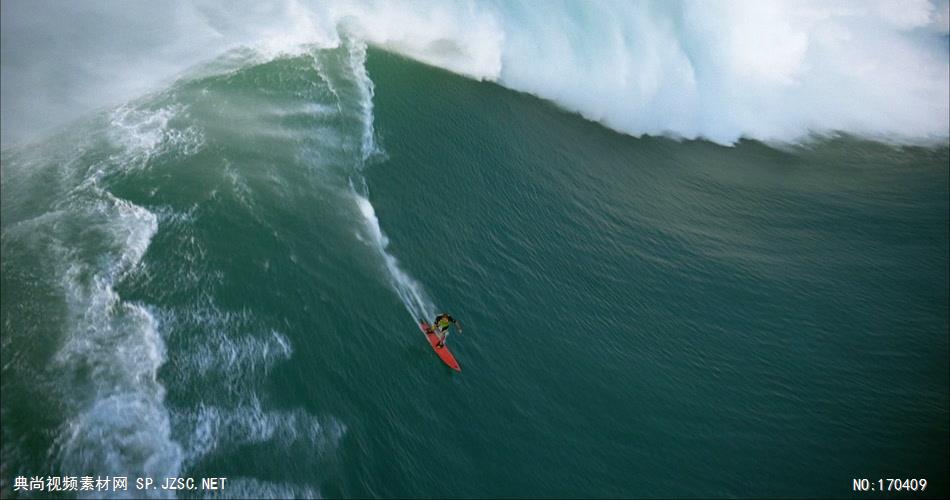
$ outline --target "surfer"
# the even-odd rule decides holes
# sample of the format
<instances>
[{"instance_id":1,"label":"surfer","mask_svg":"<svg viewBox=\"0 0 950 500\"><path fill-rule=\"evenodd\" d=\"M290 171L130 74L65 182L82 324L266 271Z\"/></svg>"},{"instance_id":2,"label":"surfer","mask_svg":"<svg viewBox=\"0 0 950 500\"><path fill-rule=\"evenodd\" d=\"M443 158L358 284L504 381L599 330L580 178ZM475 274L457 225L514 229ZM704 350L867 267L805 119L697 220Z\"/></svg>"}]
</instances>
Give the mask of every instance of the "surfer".
<instances>
[{"instance_id":1,"label":"surfer","mask_svg":"<svg viewBox=\"0 0 950 500\"><path fill-rule=\"evenodd\" d=\"M440 340L437 346L440 347L444 347L445 340L449 334L448 330L451 324L455 325L459 333L463 330L460 323L448 314L442 313L436 317L433 323L433 327L437 334L441 332Z\"/></svg>"}]
</instances>

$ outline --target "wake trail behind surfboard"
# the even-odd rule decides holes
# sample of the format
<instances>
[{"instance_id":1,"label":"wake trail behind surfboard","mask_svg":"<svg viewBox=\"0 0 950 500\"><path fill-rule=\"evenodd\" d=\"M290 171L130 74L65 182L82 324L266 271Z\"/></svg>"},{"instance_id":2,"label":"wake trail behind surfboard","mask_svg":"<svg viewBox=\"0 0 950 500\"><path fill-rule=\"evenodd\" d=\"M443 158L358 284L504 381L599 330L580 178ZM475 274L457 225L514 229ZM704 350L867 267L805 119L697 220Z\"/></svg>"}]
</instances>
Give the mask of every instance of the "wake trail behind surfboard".
<instances>
[{"instance_id":1,"label":"wake trail behind surfboard","mask_svg":"<svg viewBox=\"0 0 950 500\"><path fill-rule=\"evenodd\" d=\"M425 294L420 284L400 267L397 259L387 251L389 241L381 229L374 208L367 198L354 191L354 196L365 222L374 247L379 253L383 260L388 273L390 284L401 300L414 321L423 318L430 318L435 316L435 307Z\"/></svg>"}]
</instances>

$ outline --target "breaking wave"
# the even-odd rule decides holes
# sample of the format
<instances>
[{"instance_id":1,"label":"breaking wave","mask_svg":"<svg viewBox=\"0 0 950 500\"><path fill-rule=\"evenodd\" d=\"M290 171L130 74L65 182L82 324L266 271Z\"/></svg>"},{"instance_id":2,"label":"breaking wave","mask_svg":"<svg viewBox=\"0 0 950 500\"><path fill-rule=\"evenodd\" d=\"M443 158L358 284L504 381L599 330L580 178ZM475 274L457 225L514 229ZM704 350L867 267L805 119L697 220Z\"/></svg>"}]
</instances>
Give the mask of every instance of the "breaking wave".
<instances>
[{"instance_id":1,"label":"breaking wave","mask_svg":"<svg viewBox=\"0 0 950 500\"><path fill-rule=\"evenodd\" d=\"M840 131L893 141L944 141L950 131L950 64L948 58L950 7L945 0L823 2L809 0L688 2L656 1L547 2L543 7L527 2L337 2L314 4L292 1L230 9L209 1L170 10L158 5L110 4L79 8L69 4L45 15L71 24L92 19L118 35L110 47L97 40L42 41L36 33L6 29L4 51L3 121L40 127L38 120L65 119L111 99L126 99L185 68L238 47L253 47L260 58L303 51L305 46L336 47L351 37L472 78L494 81L512 89L528 92L628 135L663 134L685 138L706 138L726 145L742 138L797 142L811 134ZM81 96L69 106L54 108L33 90L49 86L43 70L18 74L11 65L44 51L57 53L60 67L79 69L45 95ZM151 65L88 67L115 52ZM43 5L5 3L5 17L26 16ZM4 127L4 141L28 133Z\"/></svg>"}]
</instances>

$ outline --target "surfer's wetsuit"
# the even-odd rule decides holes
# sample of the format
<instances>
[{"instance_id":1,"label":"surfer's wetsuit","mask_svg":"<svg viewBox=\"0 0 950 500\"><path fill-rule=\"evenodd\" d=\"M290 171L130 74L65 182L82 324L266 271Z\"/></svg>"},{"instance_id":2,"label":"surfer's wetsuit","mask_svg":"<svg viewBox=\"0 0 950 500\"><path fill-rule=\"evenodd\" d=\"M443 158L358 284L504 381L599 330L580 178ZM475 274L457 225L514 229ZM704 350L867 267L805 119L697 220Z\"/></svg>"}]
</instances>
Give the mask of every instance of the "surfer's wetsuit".
<instances>
[{"instance_id":1,"label":"surfer's wetsuit","mask_svg":"<svg viewBox=\"0 0 950 500\"><path fill-rule=\"evenodd\" d=\"M432 326L435 332L443 334L440 339L437 347L443 347L448 334L448 329L451 324L455 324L459 331L461 331L461 327L457 320L447 314L443 313L436 317Z\"/></svg>"},{"instance_id":2,"label":"surfer's wetsuit","mask_svg":"<svg viewBox=\"0 0 950 500\"><path fill-rule=\"evenodd\" d=\"M456 324L458 327L458 322L454 318L447 314L443 313L436 317L433 324L438 331L443 332L447 330L451 324Z\"/></svg>"}]
</instances>

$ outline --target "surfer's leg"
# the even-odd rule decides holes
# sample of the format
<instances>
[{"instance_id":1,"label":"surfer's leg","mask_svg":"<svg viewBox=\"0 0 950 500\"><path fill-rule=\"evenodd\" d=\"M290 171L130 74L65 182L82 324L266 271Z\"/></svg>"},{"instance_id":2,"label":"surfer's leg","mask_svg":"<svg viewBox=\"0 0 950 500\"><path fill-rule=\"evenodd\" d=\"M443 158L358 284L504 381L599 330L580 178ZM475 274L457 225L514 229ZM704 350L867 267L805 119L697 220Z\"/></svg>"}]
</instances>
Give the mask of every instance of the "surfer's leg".
<instances>
[{"instance_id":1,"label":"surfer's leg","mask_svg":"<svg viewBox=\"0 0 950 500\"><path fill-rule=\"evenodd\" d=\"M437 344L441 347L445 345L445 341L449 333L448 329L444 329L446 330L441 330L442 335L441 335L439 344Z\"/></svg>"}]
</instances>

